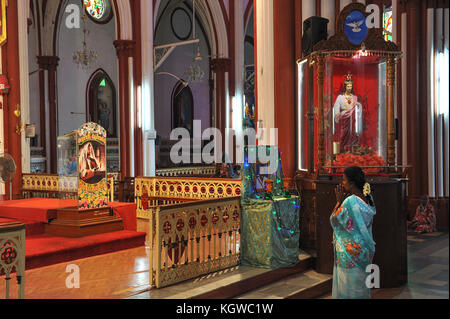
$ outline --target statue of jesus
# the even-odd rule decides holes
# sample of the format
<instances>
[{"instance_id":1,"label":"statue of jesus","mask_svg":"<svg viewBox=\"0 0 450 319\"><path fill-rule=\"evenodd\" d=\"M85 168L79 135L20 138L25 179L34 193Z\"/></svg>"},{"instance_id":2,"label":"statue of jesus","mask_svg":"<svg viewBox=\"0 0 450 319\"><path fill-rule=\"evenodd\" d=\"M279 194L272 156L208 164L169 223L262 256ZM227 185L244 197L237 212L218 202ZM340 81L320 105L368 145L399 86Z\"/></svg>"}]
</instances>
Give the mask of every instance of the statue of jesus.
<instances>
[{"instance_id":1,"label":"statue of jesus","mask_svg":"<svg viewBox=\"0 0 450 319\"><path fill-rule=\"evenodd\" d=\"M333 133L335 137L335 141L340 142L340 149L344 152L351 151L353 145L357 145L359 142L359 137L362 132L362 105L358 101L357 96L354 95L353 90L353 81L350 72L344 82L344 92L338 96L333 108Z\"/></svg>"}]
</instances>

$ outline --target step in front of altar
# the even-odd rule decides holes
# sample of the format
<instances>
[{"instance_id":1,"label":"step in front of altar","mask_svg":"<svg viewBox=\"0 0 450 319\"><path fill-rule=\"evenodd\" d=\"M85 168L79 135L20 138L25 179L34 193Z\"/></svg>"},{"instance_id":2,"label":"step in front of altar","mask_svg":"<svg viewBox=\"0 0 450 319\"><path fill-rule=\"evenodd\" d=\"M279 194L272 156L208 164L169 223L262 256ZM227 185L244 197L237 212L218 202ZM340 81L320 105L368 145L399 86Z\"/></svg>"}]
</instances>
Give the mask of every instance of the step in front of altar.
<instances>
[{"instance_id":1,"label":"step in front of altar","mask_svg":"<svg viewBox=\"0 0 450 319\"><path fill-rule=\"evenodd\" d=\"M45 225L45 233L51 235L56 236L76 238L100 234L124 230L122 219L113 215L109 207L100 209L80 210L76 208L65 208L57 210L57 218Z\"/></svg>"},{"instance_id":2,"label":"step in front of altar","mask_svg":"<svg viewBox=\"0 0 450 319\"><path fill-rule=\"evenodd\" d=\"M239 299L309 299L318 298L332 291L332 276L327 274L321 274L316 272L315 270L309 269L307 271L292 275L276 282L270 284L241 295L236 298Z\"/></svg>"},{"instance_id":3,"label":"step in front of altar","mask_svg":"<svg viewBox=\"0 0 450 319\"><path fill-rule=\"evenodd\" d=\"M310 272L313 271L314 263L314 258L309 254L302 252L299 256L299 262L294 266L289 268L269 269L246 266L240 265L196 278L177 284L159 289L144 285L139 287L134 287L124 291L117 293L117 297L129 299L230 299L240 298L257 290L285 280L294 276L304 275L311 278ZM304 284L299 286L280 298L285 299L308 297L315 298L331 291L327 275L321 278L319 273L316 280L307 280Z\"/></svg>"}]
</instances>

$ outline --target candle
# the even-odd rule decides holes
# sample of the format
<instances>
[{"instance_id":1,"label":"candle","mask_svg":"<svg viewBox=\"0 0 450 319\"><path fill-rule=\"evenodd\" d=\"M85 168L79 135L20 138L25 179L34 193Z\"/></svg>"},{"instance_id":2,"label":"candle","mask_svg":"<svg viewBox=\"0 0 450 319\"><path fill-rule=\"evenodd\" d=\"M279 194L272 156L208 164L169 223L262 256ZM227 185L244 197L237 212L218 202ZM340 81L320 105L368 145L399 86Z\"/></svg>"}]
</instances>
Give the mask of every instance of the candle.
<instances>
[{"instance_id":1,"label":"candle","mask_svg":"<svg viewBox=\"0 0 450 319\"><path fill-rule=\"evenodd\" d=\"M340 142L333 142L333 153L334 155L339 154L340 154Z\"/></svg>"}]
</instances>

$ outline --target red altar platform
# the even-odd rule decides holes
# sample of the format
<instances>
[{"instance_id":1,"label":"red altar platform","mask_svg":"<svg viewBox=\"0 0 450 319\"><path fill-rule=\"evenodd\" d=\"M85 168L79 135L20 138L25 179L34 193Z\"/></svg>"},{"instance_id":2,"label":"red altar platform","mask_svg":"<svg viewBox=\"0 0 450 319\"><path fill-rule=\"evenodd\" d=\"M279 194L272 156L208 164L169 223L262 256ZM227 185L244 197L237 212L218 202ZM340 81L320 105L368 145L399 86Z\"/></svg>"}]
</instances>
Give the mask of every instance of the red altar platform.
<instances>
[{"instance_id":1,"label":"red altar platform","mask_svg":"<svg viewBox=\"0 0 450 319\"><path fill-rule=\"evenodd\" d=\"M29 199L0 202L0 223L15 222L20 221L26 225L26 242L25 246L26 264L26 270L69 261L84 258L142 246L145 244L146 232L137 232L136 204L132 203L122 203L112 202L108 204L113 210L123 221L124 230L101 234L87 236L80 238L69 238L53 236L44 233L46 223L50 220L56 217L56 210L63 208L77 206L76 200L40 199Z\"/></svg>"},{"instance_id":2,"label":"red altar platform","mask_svg":"<svg viewBox=\"0 0 450 319\"><path fill-rule=\"evenodd\" d=\"M10 218L20 220L22 221L48 223L49 220L56 218L56 213L57 209L73 207L77 207L77 201L68 199L68 200L32 198L33 199L25 199L0 202L0 218ZM136 203L126 203L110 202L109 205L115 213L117 213L123 221L124 229L133 231L137 231L136 216Z\"/></svg>"}]
</instances>

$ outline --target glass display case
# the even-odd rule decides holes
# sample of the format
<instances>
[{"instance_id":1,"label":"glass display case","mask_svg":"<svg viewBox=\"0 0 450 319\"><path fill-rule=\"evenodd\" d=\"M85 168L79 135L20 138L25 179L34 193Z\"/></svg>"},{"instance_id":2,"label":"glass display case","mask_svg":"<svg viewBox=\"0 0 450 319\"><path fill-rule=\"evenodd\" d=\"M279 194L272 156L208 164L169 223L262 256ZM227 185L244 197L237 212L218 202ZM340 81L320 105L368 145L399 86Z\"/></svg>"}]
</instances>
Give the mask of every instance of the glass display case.
<instances>
[{"instance_id":1,"label":"glass display case","mask_svg":"<svg viewBox=\"0 0 450 319\"><path fill-rule=\"evenodd\" d=\"M346 16L340 18L343 32L315 46L315 51L305 58L298 61L298 107L297 111L298 171L320 174L341 174L345 167L355 165L363 167L367 174L387 173L395 164L395 137L396 133L394 116L395 112L394 93L395 65L401 53L393 42L385 42L381 35L375 34L376 30L367 30L367 38L363 38L357 46L347 38L344 28L349 17L356 12L364 15L354 7Z\"/></svg>"},{"instance_id":2,"label":"glass display case","mask_svg":"<svg viewBox=\"0 0 450 319\"><path fill-rule=\"evenodd\" d=\"M62 198L69 197L69 195L77 194L79 209L89 209L106 207L108 203L107 185L106 148L106 130L96 123L85 123L79 130L57 138L58 159L59 191Z\"/></svg>"},{"instance_id":3,"label":"glass display case","mask_svg":"<svg viewBox=\"0 0 450 319\"><path fill-rule=\"evenodd\" d=\"M336 204L335 188L342 182L343 171L349 166L360 166L366 172L366 179L370 184L377 212L373 225L373 235L378 248L373 261L380 267L382 288L389 288L404 284L407 278L406 254L407 250L405 209L406 203L407 167L398 166L396 153L395 94L396 62L402 57L397 44L385 40L382 29L369 28L367 6L356 2L348 5L340 12L336 25L336 34L316 44L313 48L313 52L298 61L297 146L298 170L295 181L301 197L300 236L300 248L316 254L316 272L331 274L334 266L334 257L332 241L333 236L329 221L330 216Z\"/></svg>"},{"instance_id":4,"label":"glass display case","mask_svg":"<svg viewBox=\"0 0 450 319\"><path fill-rule=\"evenodd\" d=\"M77 141L77 132L71 133L57 138L57 159L58 157L57 167L59 178L59 188L61 195L73 193L77 193L78 189L78 168ZM65 198L66 196L61 197Z\"/></svg>"}]
</instances>

